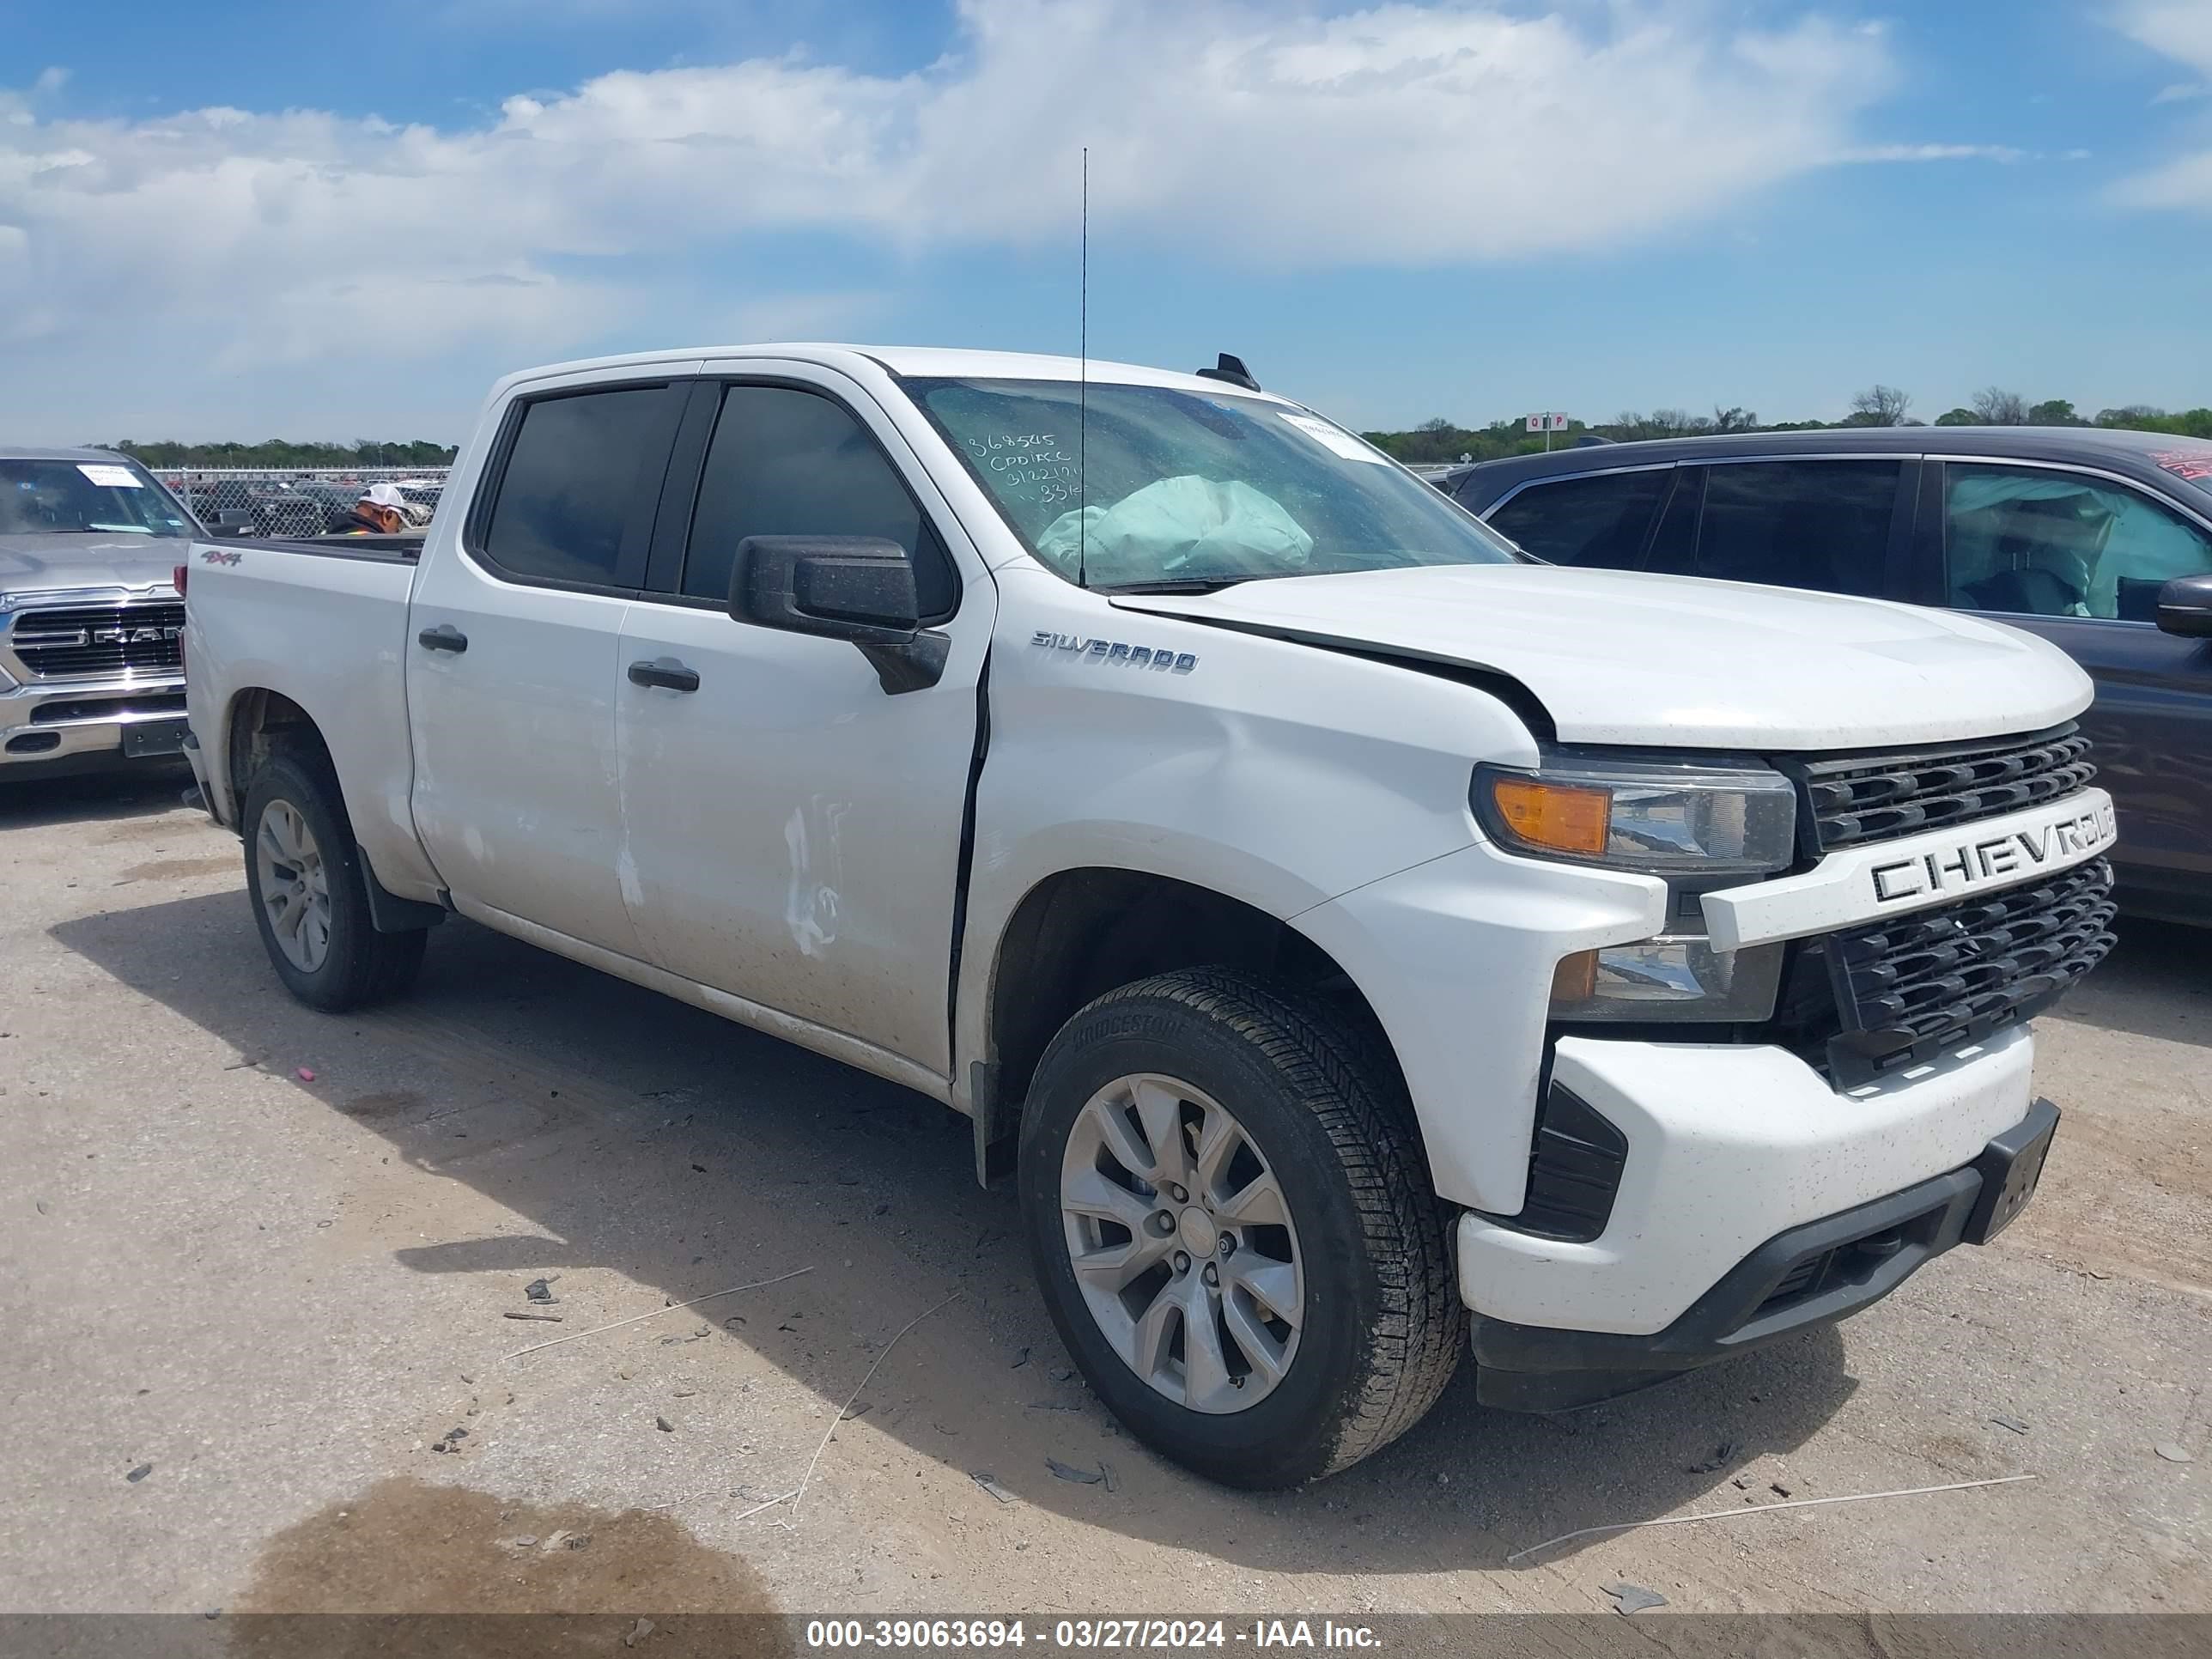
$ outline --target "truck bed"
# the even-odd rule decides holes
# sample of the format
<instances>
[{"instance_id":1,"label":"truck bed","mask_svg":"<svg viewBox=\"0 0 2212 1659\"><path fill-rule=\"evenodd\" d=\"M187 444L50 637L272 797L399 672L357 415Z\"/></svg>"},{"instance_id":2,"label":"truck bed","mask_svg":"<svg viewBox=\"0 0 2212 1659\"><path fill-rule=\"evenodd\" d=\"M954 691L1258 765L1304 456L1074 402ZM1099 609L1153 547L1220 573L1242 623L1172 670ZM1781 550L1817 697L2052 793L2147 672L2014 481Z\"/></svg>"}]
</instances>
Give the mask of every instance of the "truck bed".
<instances>
[{"instance_id":1,"label":"truck bed","mask_svg":"<svg viewBox=\"0 0 2212 1659\"><path fill-rule=\"evenodd\" d=\"M193 541L188 556L186 695L193 735L204 750L228 758L233 720L271 694L309 711L328 747L356 833L371 866L392 890L414 896L435 884L416 839L407 802L412 774L405 687L410 596L423 538L417 536L362 536L320 538L216 538ZM210 804L222 821L235 826L240 811L227 764L212 769L219 778Z\"/></svg>"}]
</instances>

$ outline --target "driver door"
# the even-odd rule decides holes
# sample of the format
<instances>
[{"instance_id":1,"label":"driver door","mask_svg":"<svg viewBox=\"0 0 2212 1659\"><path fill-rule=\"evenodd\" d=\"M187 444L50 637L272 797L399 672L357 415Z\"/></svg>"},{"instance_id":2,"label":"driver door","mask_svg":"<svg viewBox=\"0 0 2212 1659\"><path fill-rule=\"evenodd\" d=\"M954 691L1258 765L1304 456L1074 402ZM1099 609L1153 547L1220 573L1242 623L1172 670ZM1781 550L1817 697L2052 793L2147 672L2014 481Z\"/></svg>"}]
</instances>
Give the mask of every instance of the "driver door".
<instances>
[{"instance_id":1,"label":"driver door","mask_svg":"<svg viewBox=\"0 0 2212 1659\"><path fill-rule=\"evenodd\" d=\"M980 680L995 593L982 565L896 433L862 389L830 370L793 364L770 373L749 367L747 378L704 380L695 391L655 530L653 574L623 624L616 699L624 854L633 916L649 958L669 971L842 1037L847 1057L895 1075L950 1073L949 976L965 805L978 733ZM728 612L729 572L738 542L754 535L878 536L897 543L914 562L925 623L950 636L950 659L935 685L892 694L854 644L738 622Z\"/></svg>"}]
</instances>

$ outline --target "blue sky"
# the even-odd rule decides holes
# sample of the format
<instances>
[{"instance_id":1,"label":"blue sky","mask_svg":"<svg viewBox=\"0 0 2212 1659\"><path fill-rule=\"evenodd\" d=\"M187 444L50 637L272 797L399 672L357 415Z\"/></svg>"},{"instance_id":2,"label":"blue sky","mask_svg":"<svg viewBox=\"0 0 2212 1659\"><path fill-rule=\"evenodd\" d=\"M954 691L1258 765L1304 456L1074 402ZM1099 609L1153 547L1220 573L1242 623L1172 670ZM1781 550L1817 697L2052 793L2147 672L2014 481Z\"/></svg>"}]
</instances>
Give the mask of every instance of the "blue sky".
<instances>
[{"instance_id":1,"label":"blue sky","mask_svg":"<svg viewBox=\"0 0 2212 1659\"><path fill-rule=\"evenodd\" d=\"M1929 418L1991 383L2081 406L2212 403L2212 0L1480 0L1361 7L1228 0L428 0L428 3L32 6L9 6L0 106L0 434L28 439L461 437L489 380L531 362L694 342L819 337L1073 349L1079 152L1091 148L1091 350L1180 367L1237 350L1266 381L1362 427L1499 418L1547 406L1601 420L1627 408L1744 404L1769 419L1834 416L1873 380L1904 386Z\"/></svg>"}]
</instances>

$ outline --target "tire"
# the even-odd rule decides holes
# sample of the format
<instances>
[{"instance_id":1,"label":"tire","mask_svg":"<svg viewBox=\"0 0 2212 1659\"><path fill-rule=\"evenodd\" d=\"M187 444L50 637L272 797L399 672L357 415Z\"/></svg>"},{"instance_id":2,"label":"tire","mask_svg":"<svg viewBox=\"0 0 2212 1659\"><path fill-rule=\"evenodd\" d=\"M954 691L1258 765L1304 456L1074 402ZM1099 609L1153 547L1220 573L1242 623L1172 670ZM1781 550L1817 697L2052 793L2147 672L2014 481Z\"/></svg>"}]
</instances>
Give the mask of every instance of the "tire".
<instances>
[{"instance_id":1,"label":"tire","mask_svg":"<svg viewBox=\"0 0 2212 1659\"><path fill-rule=\"evenodd\" d=\"M278 751L259 769L247 789L242 820L247 890L264 945L277 975L294 997L311 1006L332 1013L368 1006L398 996L412 983L422 959L427 932L379 933L370 917L363 861L349 826L335 776L321 754L293 749Z\"/></svg>"},{"instance_id":2,"label":"tire","mask_svg":"<svg viewBox=\"0 0 2212 1659\"><path fill-rule=\"evenodd\" d=\"M1450 1380L1465 1343L1466 1317L1455 1287L1444 1205L1432 1194L1412 1110L1393 1066L1376 1053L1353 1020L1289 988L1224 969L1166 973L1114 990L1080 1010L1053 1039L1039 1065L1021 1123L1018 1184L1035 1269L1058 1331L1091 1385L1139 1438L1172 1460L1230 1486L1288 1487L1339 1471L1385 1445L1425 1415ZM1173 1249L1124 1288L1114 1283L1165 1245ZM1206 1172L1207 1146L1243 1140ZM1267 1297L1297 1304L1295 1326ZM1212 1310L1213 1344L1193 1326ZM1149 1155L1153 1181L1137 1176L1136 1161ZM1180 1155L1187 1182L1173 1180L1170 1160ZM1210 1271L1199 1261L1215 1226ZM1181 1297L1177 1310L1159 1313L1162 1296ZM1115 1112L1132 1139L1115 1139ZM1280 1201L1266 1201L1271 1176Z\"/></svg>"}]
</instances>

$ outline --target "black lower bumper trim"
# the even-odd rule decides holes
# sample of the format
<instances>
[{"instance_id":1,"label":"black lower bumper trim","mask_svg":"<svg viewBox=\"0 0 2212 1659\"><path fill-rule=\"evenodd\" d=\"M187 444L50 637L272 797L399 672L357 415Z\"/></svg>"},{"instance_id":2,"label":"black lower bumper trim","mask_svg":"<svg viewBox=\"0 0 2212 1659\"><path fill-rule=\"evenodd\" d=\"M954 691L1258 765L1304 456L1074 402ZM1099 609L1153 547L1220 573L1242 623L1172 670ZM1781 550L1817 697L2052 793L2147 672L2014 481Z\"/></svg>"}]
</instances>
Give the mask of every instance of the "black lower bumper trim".
<instances>
[{"instance_id":1,"label":"black lower bumper trim","mask_svg":"<svg viewBox=\"0 0 2212 1659\"><path fill-rule=\"evenodd\" d=\"M2021 1209L2031 1194L2059 1114L2050 1101L2038 1100L2023 1122L1995 1139L1972 1163L1895 1194L1787 1231L1753 1251L1664 1330L1650 1336L1595 1333L1527 1326L1478 1316L1472 1333L1479 1401L1498 1408L1540 1412L1562 1411L1625 1394L1856 1312L1888 1294L1923 1263L1962 1242L1984 1243Z\"/></svg>"}]
</instances>

